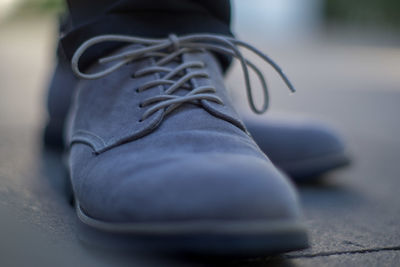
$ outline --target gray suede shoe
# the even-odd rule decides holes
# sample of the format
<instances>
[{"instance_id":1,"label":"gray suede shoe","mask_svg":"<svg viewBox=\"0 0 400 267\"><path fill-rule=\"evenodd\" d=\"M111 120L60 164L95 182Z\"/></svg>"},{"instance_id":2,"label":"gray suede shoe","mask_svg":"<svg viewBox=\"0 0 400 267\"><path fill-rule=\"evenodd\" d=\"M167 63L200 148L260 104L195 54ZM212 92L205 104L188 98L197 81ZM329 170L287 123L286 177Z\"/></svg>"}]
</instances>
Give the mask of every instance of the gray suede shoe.
<instances>
[{"instance_id":1,"label":"gray suede shoe","mask_svg":"<svg viewBox=\"0 0 400 267\"><path fill-rule=\"evenodd\" d=\"M233 108L225 90L221 70L211 51L226 54L239 59L244 70L246 86L251 106L256 112L262 112L268 105L259 110L253 105L247 66L261 74L257 68L243 58L236 46L244 46L272 64L271 60L246 44L229 37L197 34L183 37L171 36L167 39L149 39L112 35L96 37L86 42L76 51L72 61L73 70L80 79L70 112L67 136L69 146L70 174L75 196L77 213L83 227L96 234L87 236L105 236L122 240L128 243L137 241L165 246L181 251L196 253L258 255L294 250L307 247L306 233L299 220L299 206L295 190L284 175L278 171L251 138ZM85 51L95 44L109 41L128 42L126 46L102 58L83 73L78 68L78 61ZM282 72L278 69L279 73L290 86Z\"/></svg>"}]
</instances>

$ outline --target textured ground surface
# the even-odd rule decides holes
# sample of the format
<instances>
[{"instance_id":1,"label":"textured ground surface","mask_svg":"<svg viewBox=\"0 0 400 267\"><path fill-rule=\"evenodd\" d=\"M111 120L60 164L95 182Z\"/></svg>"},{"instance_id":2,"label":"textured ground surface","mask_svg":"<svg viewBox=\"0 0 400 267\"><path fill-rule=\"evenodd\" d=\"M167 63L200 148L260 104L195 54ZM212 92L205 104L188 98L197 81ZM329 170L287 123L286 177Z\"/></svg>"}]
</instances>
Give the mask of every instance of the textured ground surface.
<instances>
[{"instance_id":1,"label":"textured ground surface","mask_svg":"<svg viewBox=\"0 0 400 267\"><path fill-rule=\"evenodd\" d=\"M400 170L399 166L400 150L400 47L388 45L381 46L337 41L325 37L305 42L290 41L283 43L276 43L260 38L254 42L280 62L299 89L299 93L290 96L276 77L269 72L272 91L272 112L300 113L323 119L338 128L347 140L354 159L352 166L328 175L321 184L303 186L299 188L312 245L310 249L273 258L261 258L238 261L227 260L223 262L233 265L260 266L268 265L281 266L400 266ZM217 263L208 259L197 259L167 258L156 255L114 254L81 245L75 234L75 216L62 195L64 174L60 160L54 155L42 152L40 138L41 126L44 120L44 86L52 61L51 55L53 27L48 19L35 20L0 25L0 182L0 266L71 266L79 262L79 266L178 265L199 265ZM245 96L240 87L242 79L236 66L229 75L228 84L233 90L236 100Z\"/></svg>"}]
</instances>

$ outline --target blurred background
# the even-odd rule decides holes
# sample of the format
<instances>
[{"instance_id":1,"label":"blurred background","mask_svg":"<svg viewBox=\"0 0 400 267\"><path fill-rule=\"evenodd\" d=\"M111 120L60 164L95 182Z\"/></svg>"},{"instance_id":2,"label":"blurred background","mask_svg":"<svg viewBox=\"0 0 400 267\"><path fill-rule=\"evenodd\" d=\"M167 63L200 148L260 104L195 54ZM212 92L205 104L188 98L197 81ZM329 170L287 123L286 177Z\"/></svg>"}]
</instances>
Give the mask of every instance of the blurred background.
<instances>
[{"instance_id":1,"label":"blurred background","mask_svg":"<svg viewBox=\"0 0 400 267\"><path fill-rule=\"evenodd\" d=\"M266 66L265 71L271 90L271 108L268 116L302 116L321 119L332 125L344 136L354 161L350 167L327 175L322 184L299 187L306 222L310 230L312 249L282 257L293 266L327 265L332 266L377 266L389 259L388 266L396 266L400 261L400 194L400 173L398 161L400 157L400 0L233 0L233 29L239 38L253 44L276 60L290 78L298 91L291 95L275 73ZM110 266L117 261L115 257L99 262L98 253L89 253L79 246L74 234L73 213L68 206L61 204L59 193L46 183L45 179L60 180L59 162L54 162L54 158L41 158L41 135L46 116L45 104L47 84L55 62L54 53L57 41L58 17L65 8L63 0L0 0L0 200L0 217L0 236L8 232L13 239L0 238L0 266L18 266L2 264L7 259L12 263L36 262L38 266L51 265L56 258L57 265L71 266L71 260L78 260L86 266ZM235 65L228 72L227 81L233 97L243 114L250 114L243 86L243 80L239 66ZM263 64L258 58L253 58L256 64Z\"/></svg>"}]
</instances>

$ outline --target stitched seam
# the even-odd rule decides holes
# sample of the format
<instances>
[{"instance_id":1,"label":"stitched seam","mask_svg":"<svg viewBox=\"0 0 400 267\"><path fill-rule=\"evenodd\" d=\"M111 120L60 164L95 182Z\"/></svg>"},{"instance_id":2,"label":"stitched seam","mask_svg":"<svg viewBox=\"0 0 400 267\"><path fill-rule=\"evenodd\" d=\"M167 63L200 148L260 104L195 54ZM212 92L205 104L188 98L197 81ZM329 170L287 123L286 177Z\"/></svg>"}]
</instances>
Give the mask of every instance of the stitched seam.
<instances>
[{"instance_id":1,"label":"stitched seam","mask_svg":"<svg viewBox=\"0 0 400 267\"><path fill-rule=\"evenodd\" d=\"M84 130L77 130L73 135L72 139L71 140L71 144L79 142L84 143L92 147L95 152L97 153L98 151L106 146L106 144L103 139L99 136L91 132Z\"/></svg>"},{"instance_id":2,"label":"stitched seam","mask_svg":"<svg viewBox=\"0 0 400 267\"><path fill-rule=\"evenodd\" d=\"M75 131L74 137L76 135L78 135L78 136L82 134L85 135L89 135L98 139L102 144L103 145L105 146L106 144L104 140L99 136L89 131L83 130L79 130Z\"/></svg>"}]
</instances>

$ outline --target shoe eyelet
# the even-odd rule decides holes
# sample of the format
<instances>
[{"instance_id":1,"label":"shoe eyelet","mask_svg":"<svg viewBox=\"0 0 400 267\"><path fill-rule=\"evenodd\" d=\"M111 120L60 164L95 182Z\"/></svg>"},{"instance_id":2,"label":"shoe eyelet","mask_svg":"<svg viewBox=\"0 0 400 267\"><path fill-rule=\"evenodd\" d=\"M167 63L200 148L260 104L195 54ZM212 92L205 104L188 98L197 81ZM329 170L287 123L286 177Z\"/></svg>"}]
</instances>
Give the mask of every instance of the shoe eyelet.
<instances>
[{"instance_id":1,"label":"shoe eyelet","mask_svg":"<svg viewBox=\"0 0 400 267\"><path fill-rule=\"evenodd\" d=\"M142 103L139 103L138 107L139 105L139 108L143 108L144 107Z\"/></svg>"}]
</instances>

